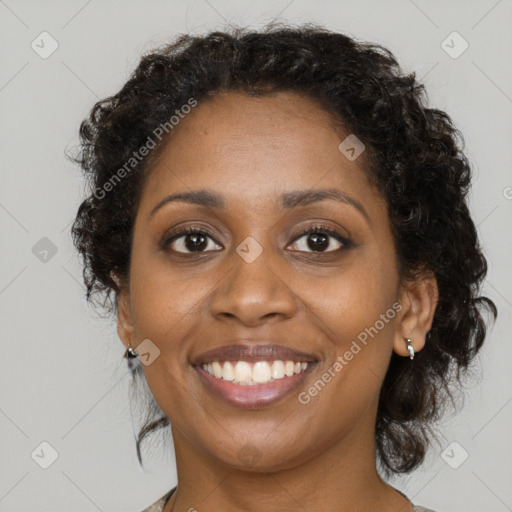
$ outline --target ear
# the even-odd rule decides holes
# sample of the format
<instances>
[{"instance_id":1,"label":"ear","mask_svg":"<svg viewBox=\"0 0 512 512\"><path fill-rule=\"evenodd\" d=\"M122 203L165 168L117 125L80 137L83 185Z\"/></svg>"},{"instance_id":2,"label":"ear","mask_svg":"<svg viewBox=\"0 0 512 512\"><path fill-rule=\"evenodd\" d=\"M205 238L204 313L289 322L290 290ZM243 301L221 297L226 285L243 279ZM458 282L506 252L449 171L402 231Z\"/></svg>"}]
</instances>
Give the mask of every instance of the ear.
<instances>
[{"instance_id":1,"label":"ear","mask_svg":"<svg viewBox=\"0 0 512 512\"><path fill-rule=\"evenodd\" d=\"M408 356L409 354L405 338L410 338L415 352L420 351L424 347L426 340L426 336L432 325L435 312L438 301L438 286L434 274L429 270L420 270L412 281L407 280L402 283L399 301L403 308L398 323L394 342L393 349L399 356Z\"/></svg>"},{"instance_id":2,"label":"ear","mask_svg":"<svg viewBox=\"0 0 512 512\"><path fill-rule=\"evenodd\" d=\"M130 296L128 286L122 286L117 296L117 331L120 339L127 349L130 344L134 350L136 345L135 340L135 332L131 310Z\"/></svg>"}]
</instances>

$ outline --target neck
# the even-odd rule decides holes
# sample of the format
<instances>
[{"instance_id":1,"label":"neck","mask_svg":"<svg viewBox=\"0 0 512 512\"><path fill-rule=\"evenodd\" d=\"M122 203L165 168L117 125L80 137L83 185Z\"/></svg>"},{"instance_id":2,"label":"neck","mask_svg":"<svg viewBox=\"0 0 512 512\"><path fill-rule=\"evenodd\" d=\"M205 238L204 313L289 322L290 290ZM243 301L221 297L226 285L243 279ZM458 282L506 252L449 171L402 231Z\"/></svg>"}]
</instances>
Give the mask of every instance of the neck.
<instances>
[{"instance_id":1,"label":"neck","mask_svg":"<svg viewBox=\"0 0 512 512\"><path fill-rule=\"evenodd\" d=\"M285 510L320 510L324 512L345 512L357 510L387 512L410 512L413 508L408 500L380 478L375 466L375 433L373 420L356 425L350 433L307 459L277 470L257 470L233 468L212 457L185 438L178 429L172 428L177 463L178 487L165 508L165 512L194 509L203 512L242 510L249 512L265 511L274 512Z\"/></svg>"}]
</instances>

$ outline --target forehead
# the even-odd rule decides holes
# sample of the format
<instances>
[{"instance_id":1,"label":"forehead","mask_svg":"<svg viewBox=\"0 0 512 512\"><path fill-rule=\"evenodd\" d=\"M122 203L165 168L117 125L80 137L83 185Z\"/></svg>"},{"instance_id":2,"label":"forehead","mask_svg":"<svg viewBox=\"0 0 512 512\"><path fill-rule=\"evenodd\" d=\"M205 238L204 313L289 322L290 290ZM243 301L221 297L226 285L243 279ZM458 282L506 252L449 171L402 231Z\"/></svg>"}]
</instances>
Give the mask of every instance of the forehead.
<instances>
[{"instance_id":1,"label":"forehead","mask_svg":"<svg viewBox=\"0 0 512 512\"><path fill-rule=\"evenodd\" d=\"M350 161L339 149L339 145L350 133L326 110L315 100L294 92L281 92L254 98L244 93L223 93L201 102L174 127L149 175L144 188L143 197L154 201L165 194L208 188L217 190L227 197L255 207L287 190L338 186L361 197L375 194L368 181L364 169L364 154L354 161Z\"/></svg>"}]
</instances>

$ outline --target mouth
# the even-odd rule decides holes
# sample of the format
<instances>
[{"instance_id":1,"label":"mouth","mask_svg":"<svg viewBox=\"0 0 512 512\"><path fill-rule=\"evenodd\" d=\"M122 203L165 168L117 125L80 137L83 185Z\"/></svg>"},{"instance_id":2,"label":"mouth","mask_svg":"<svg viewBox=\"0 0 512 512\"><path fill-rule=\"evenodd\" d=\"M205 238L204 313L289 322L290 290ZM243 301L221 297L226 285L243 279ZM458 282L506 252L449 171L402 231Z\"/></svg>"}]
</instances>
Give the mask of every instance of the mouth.
<instances>
[{"instance_id":1,"label":"mouth","mask_svg":"<svg viewBox=\"0 0 512 512\"><path fill-rule=\"evenodd\" d=\"M318 361L313 355L278 345L233 345L212 350L197 357L193 363L195 369L202 384L217 398L234 407L251 408L260 408L274 404L296 391L316 365Z\"/></svg>"}]
</instances>

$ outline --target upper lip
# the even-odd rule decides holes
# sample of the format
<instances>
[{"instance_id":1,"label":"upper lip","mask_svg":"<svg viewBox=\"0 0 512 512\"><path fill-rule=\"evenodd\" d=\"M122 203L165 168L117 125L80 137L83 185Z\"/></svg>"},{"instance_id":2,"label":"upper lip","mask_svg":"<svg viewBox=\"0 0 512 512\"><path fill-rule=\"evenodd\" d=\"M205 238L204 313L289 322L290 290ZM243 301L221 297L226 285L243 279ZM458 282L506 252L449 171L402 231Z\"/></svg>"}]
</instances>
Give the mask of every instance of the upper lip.
<instances>
[{"instance_id":1,"label":"upper lip","mask_svg":"<svg viewBox=\"0 0 512 512\"><path fill-rule=\"evenodd\" d=\"M192 359L192 363L197 365L211 363L215 361L236 361L241 360L249 362L279 360L291 360L295 362L311 362L317 360L315 356L311 353L304 352L281 345L265 342L254 342L248 343L241 342L238 344L234 344L219 347L200 354Z\"/></svg>"}]
</instances>

